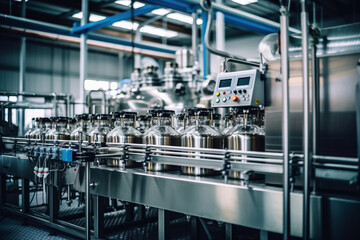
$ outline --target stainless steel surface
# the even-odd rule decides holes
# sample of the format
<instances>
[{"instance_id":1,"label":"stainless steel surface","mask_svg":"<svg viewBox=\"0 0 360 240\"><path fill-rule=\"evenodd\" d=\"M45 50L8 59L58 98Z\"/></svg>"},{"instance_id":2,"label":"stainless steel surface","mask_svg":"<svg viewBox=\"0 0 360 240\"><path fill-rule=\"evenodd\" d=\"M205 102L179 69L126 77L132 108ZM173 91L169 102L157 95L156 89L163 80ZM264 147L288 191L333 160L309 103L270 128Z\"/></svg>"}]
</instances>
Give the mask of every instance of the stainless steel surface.
<instances>
[{"instance_id":1,"label":"stainless steel surface","mask_svg":"<svg viewBox=\"0 0 360 240\"><path fill-rule=\"evenodd\" d=\"M232 72L222 72L217 75L217 80L215 89L213 93L213 97L211 102L211 106L215 108L230 107L258 107L264 104L264 81L261 80L259 70L255 69L251 70L248 70Z\"/></svg>"},{"instance_id":2,"label":"stainless steel surface","mask_svg":"<svg viewBox=\"0 0 360 240\"><path fill-rule=\"evenodd\" d=\"M282 192L280 188L266 187L259 185L242 186L240 181L228 182L234 184L225 184L222 179L175 175L177 174L159 173L146 173L140 170L130 169L124 171L120 170L116 170L106 168L91 168L92 181L96 184L95 188L91 190L91 194L116 198L135 203L191 215L264 230L273 232L282 233ZM291 210L292 223L291 230L291 235L301 237L302 233L302 194L299 192L292 192L291 197L293 204ZM312 196L312 212L316 208L321 206L321 197L317 196ZM312 223L315 224L320 221L321 216L317 214L312 214ZM319 225L313 225L312 231L318 231Z\"/></svg>"},{"instance_id":3,"label":"stainless steel surface","mask_svg":"<svg viewBox=\"0 0 360 240\"><path fill-rule=\"evenodd\" d=\"M353 53L348 55L319 57L319 109L318 136L316 154L321 155L352 157L357 156L356 137L356 131L354 131L356 124L356 113L355 115L356 96L354 90L358 81L359 77L356 67L357 62L360 57L360 53ZM265 126L266 138L266 151L281 151L281 129L282 123L281 116L282 112L281 101L281 83L276 81L280 76L279 70L280 66L279 62L272 62L268 64L268 71L266 75L266 102L265 106L266 118ZM289 84L291 97L290 102L290 112L289 117L291 122L290 126L290 151L294 152L301 151L303 146L302 139L302 133L303 127L302 122L298 119L303 119L302 88L302 74L301 60L291 60L291 64Z\"/></svg>"},{"instance_id":4,"label":"stainless steel surface","mask_svg":"<svg viewBox=\"0 0 360 240\"><path fill-rule=\"evenodd\" d=\"M327 28L320 29L320 33L316 42L317 54L318 57L322 57L334 55L340 55L349 54L360 51L360 22L355 23ZM262 56L268 61L274 61L280 59L280 55L277 51L279 47L278 43L277 34L273 33L266 36L259 44L259 51ZM299 59L302 57L301 48L301 39L298 35L290 36L289 48L289 52L290 58L294 58ZM317 24L315 28L318 28Z\"/></svg>"},{"instance_id":5,"label":"stainless steel surface","mask_svg":"<svg viewBox=\"0 0 360 240\"><path fill-rule=\"evenodd\" d=\"M178 112L182 111L184 108L196 106L196 105L200 100L201 95L197 91L195 87L193 88L184 83L181 95L177 93L175 88L157 87L143 87L138 91L133 92L125 93L118 95L113 99L116 112L122 110L127 111L135 111L139 114L146 114L148 109L158 108L174 110Z\"/></svg>"},{"instance_id":6,"label":"stainless steel surface","mask_svg":"<svg viewBox=\"0 0 360 240\"><path fill-rule=\"evenodd\" d=\"M290 201L289 176L289 64L288 47L289 41L289 24L288 13L286 9L282 6L280 10L281 14L280 19L280 30L281 52L281 65L282 95L282 148L284 156L283 171L283 239L287 240L291 234L290 207Z\"/></svg>"},{"instance_id":7,"label":"stainless steel surface","mask_svg":"<svg viewBox=\"0 0 360 240\"><path fill-rule=\"evenodd\" d=\"M313 36L312 40L311 49L311 56L312 62L311 60L312 84L312 154L314 155L318 154L318 149L320 133L319 123L320 121L320 93L319 70L319 60L317 56L317 48L316 44L317 42L316 36Z\"/></svg>"},{"instance_id":8,"label":"stainless steel surface","mask_svg":"<svg viewBox=\"0 0 360 240\"><path fill-rule=\"evenodd\" d=\"M301 0L301 5L302 9L301 14L302 45L302 49L303 87L303 110L304 114L303 135L303 143L304 165L303 169L304 175L303 198L303 239L305 240L309 239L309 226L310 218L309 216L310 208L309 204L310 200L310 170L311 172L310 145L309 139L310 131L310 118L309 113L310 109L309 104L309 50L308 18L308 14L306 10L306 0Z\"/></svg>"}]
</instances>

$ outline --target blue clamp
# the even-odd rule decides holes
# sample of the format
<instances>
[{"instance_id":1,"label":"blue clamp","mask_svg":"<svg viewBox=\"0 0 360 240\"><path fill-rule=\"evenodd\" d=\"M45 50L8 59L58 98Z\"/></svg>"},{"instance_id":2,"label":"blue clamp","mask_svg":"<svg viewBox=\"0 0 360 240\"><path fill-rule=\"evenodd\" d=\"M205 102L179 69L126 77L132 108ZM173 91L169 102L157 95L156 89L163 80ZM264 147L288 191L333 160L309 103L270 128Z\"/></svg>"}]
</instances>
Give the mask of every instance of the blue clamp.
<instances>
[{"instance_id":1,"label":"blue clamp","mask_svg":"<svg viewBox=\"0 0 360 240\"><path fill-rule=\"evenodd\" d=\"M65 162L72 162L74 158L75 154L74 150L72 149L60 149L61 160Z\"/></svg>"}]
</instances>

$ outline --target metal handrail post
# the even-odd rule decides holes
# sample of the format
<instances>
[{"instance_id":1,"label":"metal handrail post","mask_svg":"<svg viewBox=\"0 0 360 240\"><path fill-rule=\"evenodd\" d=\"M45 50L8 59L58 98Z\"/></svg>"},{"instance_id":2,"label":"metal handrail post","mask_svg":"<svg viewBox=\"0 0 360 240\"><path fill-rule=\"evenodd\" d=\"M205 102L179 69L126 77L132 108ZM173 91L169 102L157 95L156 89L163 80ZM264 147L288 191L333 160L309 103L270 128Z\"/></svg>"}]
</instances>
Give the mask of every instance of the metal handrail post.
<instances>
[{"instance_id":1,"label":"metal handrail post","mask_svg":"<svg viewBox=\"0 0 360 240\"><path fill-rule=\"evenodd\" d=\"M305 240L309 239L309 220L310 198L309 194L310 190L310 167L309 144L309 128L310 124L309 111L309 44L308 21L308 14L306 11L306 0L301 0L301 5L302 9L301 14L301 20L302 42L302 50L303 90L303 115L304 113L303 122L303 142L304 164L303 170L304 174L303 199L303 239Z\"/></svg>"},{"instance_id":2,"label":"metal handrail post","mask_svg":"<svg viewBox=\"0 0 360 240\"><path fill-rule=\"evenodd\" d=\"M289 177L289 82L289 57L288 53L289 35L289 26L288 13L286 8L283 5L280 9L281 14L280 19L280 30L281 52L281 68L283 91L283 129L282 133L284 161L283 166L283 239L285 240L289 239L290 233L290 200Z\"/></svg>"},{"instance_id":3,"label":"metal handrail post","mask_svg":"<svg viewBox=\"0 0 360 240\"><path fill-rule=\"evenodd\" d=\"M87 33L82 33L80 37L81 38L80 45L80 87L79 85L80 91L80 98L84 100L84 82L87 77L87 66L88 60L87 55L88 51L87 46ZM86 194L85 201L85 211L86 225L85 229L86 233L85 235L87 240L91 238L91 226L90 203L89 181L90 177L90 163L86 161L85 166L85 196ZM88 8L88 0L82 0L82 10L83 16L81 20L81 25L83 26L87 24L89 15Z\"/></svg>"}]
</instances>

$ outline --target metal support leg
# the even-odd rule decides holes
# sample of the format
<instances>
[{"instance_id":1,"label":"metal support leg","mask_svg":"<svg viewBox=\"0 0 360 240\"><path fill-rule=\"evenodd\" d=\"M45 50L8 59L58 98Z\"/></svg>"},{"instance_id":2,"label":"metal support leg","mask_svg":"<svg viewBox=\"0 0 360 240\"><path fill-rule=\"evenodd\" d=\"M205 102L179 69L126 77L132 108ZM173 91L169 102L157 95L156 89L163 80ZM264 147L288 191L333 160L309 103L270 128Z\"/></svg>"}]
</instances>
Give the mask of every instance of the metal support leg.
<instances>
[{"instance_id":1,"label":"metal support leg","mask_svg":"<svg viewBox=\"0 0 360 240\"><path fill-rule=\"evenodd\" d=\"M30 208L30 204L29 199L30 201L29 184L29 179L22 179L22 191L21 189L22 197L22 212L24 213L28 213Z\"/></svg>"},{"instance_id":2,"label":"metal support leg","mask_svg":"<svg viewBox=\"0 0 360 240\"><path fill-rule=\"evenodd\" d=\"M228 240L232 240L233 238L233 233L232 224L228 223L226 223L225 226L225 239Z\"/></svg>"},{"instance_id":3,"label":"metal support leg","mask_svg":"<svg viewBox=\"0 0 360 240\"><path fill-rule=\"evenodd\" d=\"M125 203L125 207L126 221L129 222L134 220L134 216L135 216L134 210L135 204L128 202L129 203Z\"/></svg>"},{"instance_id":4,"label":"metal support leg","mask_svg":"<svg viewBox=\"0 0 360 240\"><path fill-rule=\"evenodd\" d=\"M146 211L145 206L141 205L138 205L137 208L137 212L140 217L140 222L143 223L144 223L144 222L146 218Z\"/></svg>"},{"instance_id":5,"label":"metal support leg","mask_svg":"<svg viewBox=\"0 0 360 240\"><path fill-rule=\"evenodd\" d=\"M91 238L90 232L91 228L91 222L90 203L90 166L90 162L86 162L85 171L85 205L86 209L85 209L86 227L86 238L87 240Z\"/></svg>"},{"instance_id":6,"label":"metal support leg","mask_svg":"<svg viewBox=\"0 0 360 240\"><path fill-rule=\"evenodd\" d=\"M303 110L304 114L303 139L304 167L304 176L303 199L303 239L305 240L309 239L309 226L310 194L310 145L309 138L310 118L309 113L310 109L309 102L309 45L308 22L308 14L306 11L306 4L305 0L301 0L301 4L302 8L301 17L302 41L302 49L303 87Z\"/></svg>"},{"instance_id":7,"label":"metal support leg","mask_svg":"<svg viewBox=\"0 0 360 240\"><path fill-rule=\"evenodd\" d=\"M169 212L163 209L158 209L158 238L159 240L163 240L168 239L169 219Z\"/></svg>"},{"instance_id":8,"label":"metal support leg","mask_svg":"<svg viewBox=\"0 0 360 240\"><path fill-rule=\"evenodd\" d=\"M1 173L0 174L0 207L5 203L6 199L6 175Z\"/></svg>"},{"instance_id":9,"label":"metal support leg","mask_svg":"<svg viewBox=\"0 0 360 240\"><path fill-rule=\"evenodd\" d=\"M48 192L49 198L49 212L50 222L56 222L54 221L58 218L59 206L59 195L58 190L57 188L53 186L49 186L49 194Z\"/></svg>"},{"instance_id":10,"label":"metal support leg","mask_svg":"<svg viewBox=\"0 0 360 240\"><path fill-rule=\"evenodd\" d=\"M101 196L96 196L96 194L93 198L94 204L93 203L94 209L94 236L97 238L102 238L104 233L104 214L105 198Z\"/></svg>"},{"instance_id":11,"label":"metal support leg","mask_svg":"<svg viewBox=\"0 0 360 240\"><path fill-rule=\"evenodd\" d=\"M198 223L198 218L196 217L191 217L191 239L194 240L199 239L198 225L199 221Z\"/></svg>"},{"instance_id":12,"label":"metal support leg","mask_svg":"<svg viewBox=\"0 0 360 240\"><path fill-rule=\"evenodd\" d=\"M289 239L290 233L290 200L289 177L289 82L289 57L288 53L289 35L289 24L288 13L285 7L283 5L280 10L281 14L280 20L281 46L281 68L283 91L283 126L282 135L284 160L283 169L283 239L285 240Z\"/></svg>"},{"instance_id":13,"label":"metal support leg","mask_svg":"<svg viewBox=\"0 0 360 240\"><path fill-rule=\"evenodd\" d=\"M260 230L260 240L268 240L268 232L263 230Z\"/></svg>"},{"instance_id":14,"label":"metal support leg","mask_svg":"<svg viewBox=\"0 0 360 240\"><path fill-rule=\"evenodd\" d=\"M358 189L360 185L360 81L357 85L356 90L356 111L357 129L357 148L359 161L358 162L358 170L359 168L358 175ZM360 74L360 62L359 60L358 66L359 72L359 76Z\"/></svg>"}]
</instances>

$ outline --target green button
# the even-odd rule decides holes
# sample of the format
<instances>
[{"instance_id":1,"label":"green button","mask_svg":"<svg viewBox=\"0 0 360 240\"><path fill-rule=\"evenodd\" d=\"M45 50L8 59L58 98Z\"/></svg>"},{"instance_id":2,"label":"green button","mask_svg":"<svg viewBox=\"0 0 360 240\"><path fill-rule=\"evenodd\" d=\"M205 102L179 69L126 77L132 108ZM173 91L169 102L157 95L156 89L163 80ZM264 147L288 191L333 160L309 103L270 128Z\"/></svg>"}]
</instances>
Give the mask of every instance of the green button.
<instances>
[{"instance_id":1,"label":"green button","mask_svg":"<svg viewBox=\"0 0 360 240\"><path fill-rule=\"evenodd\" d=\"M222 102L226 102L227 100L227 98L225 96L222 100L224 101Z\"/></svg>"},{"instance_id":2,"label":"green button","mask_svg":"<svg viewBox=\"0 0 360 240\"><path fill-rule=\"evenodd\" d=\"M216 103L219 103L220 101L220 99L218 97L216 100Z\"/></svg>"}]
</instances>

